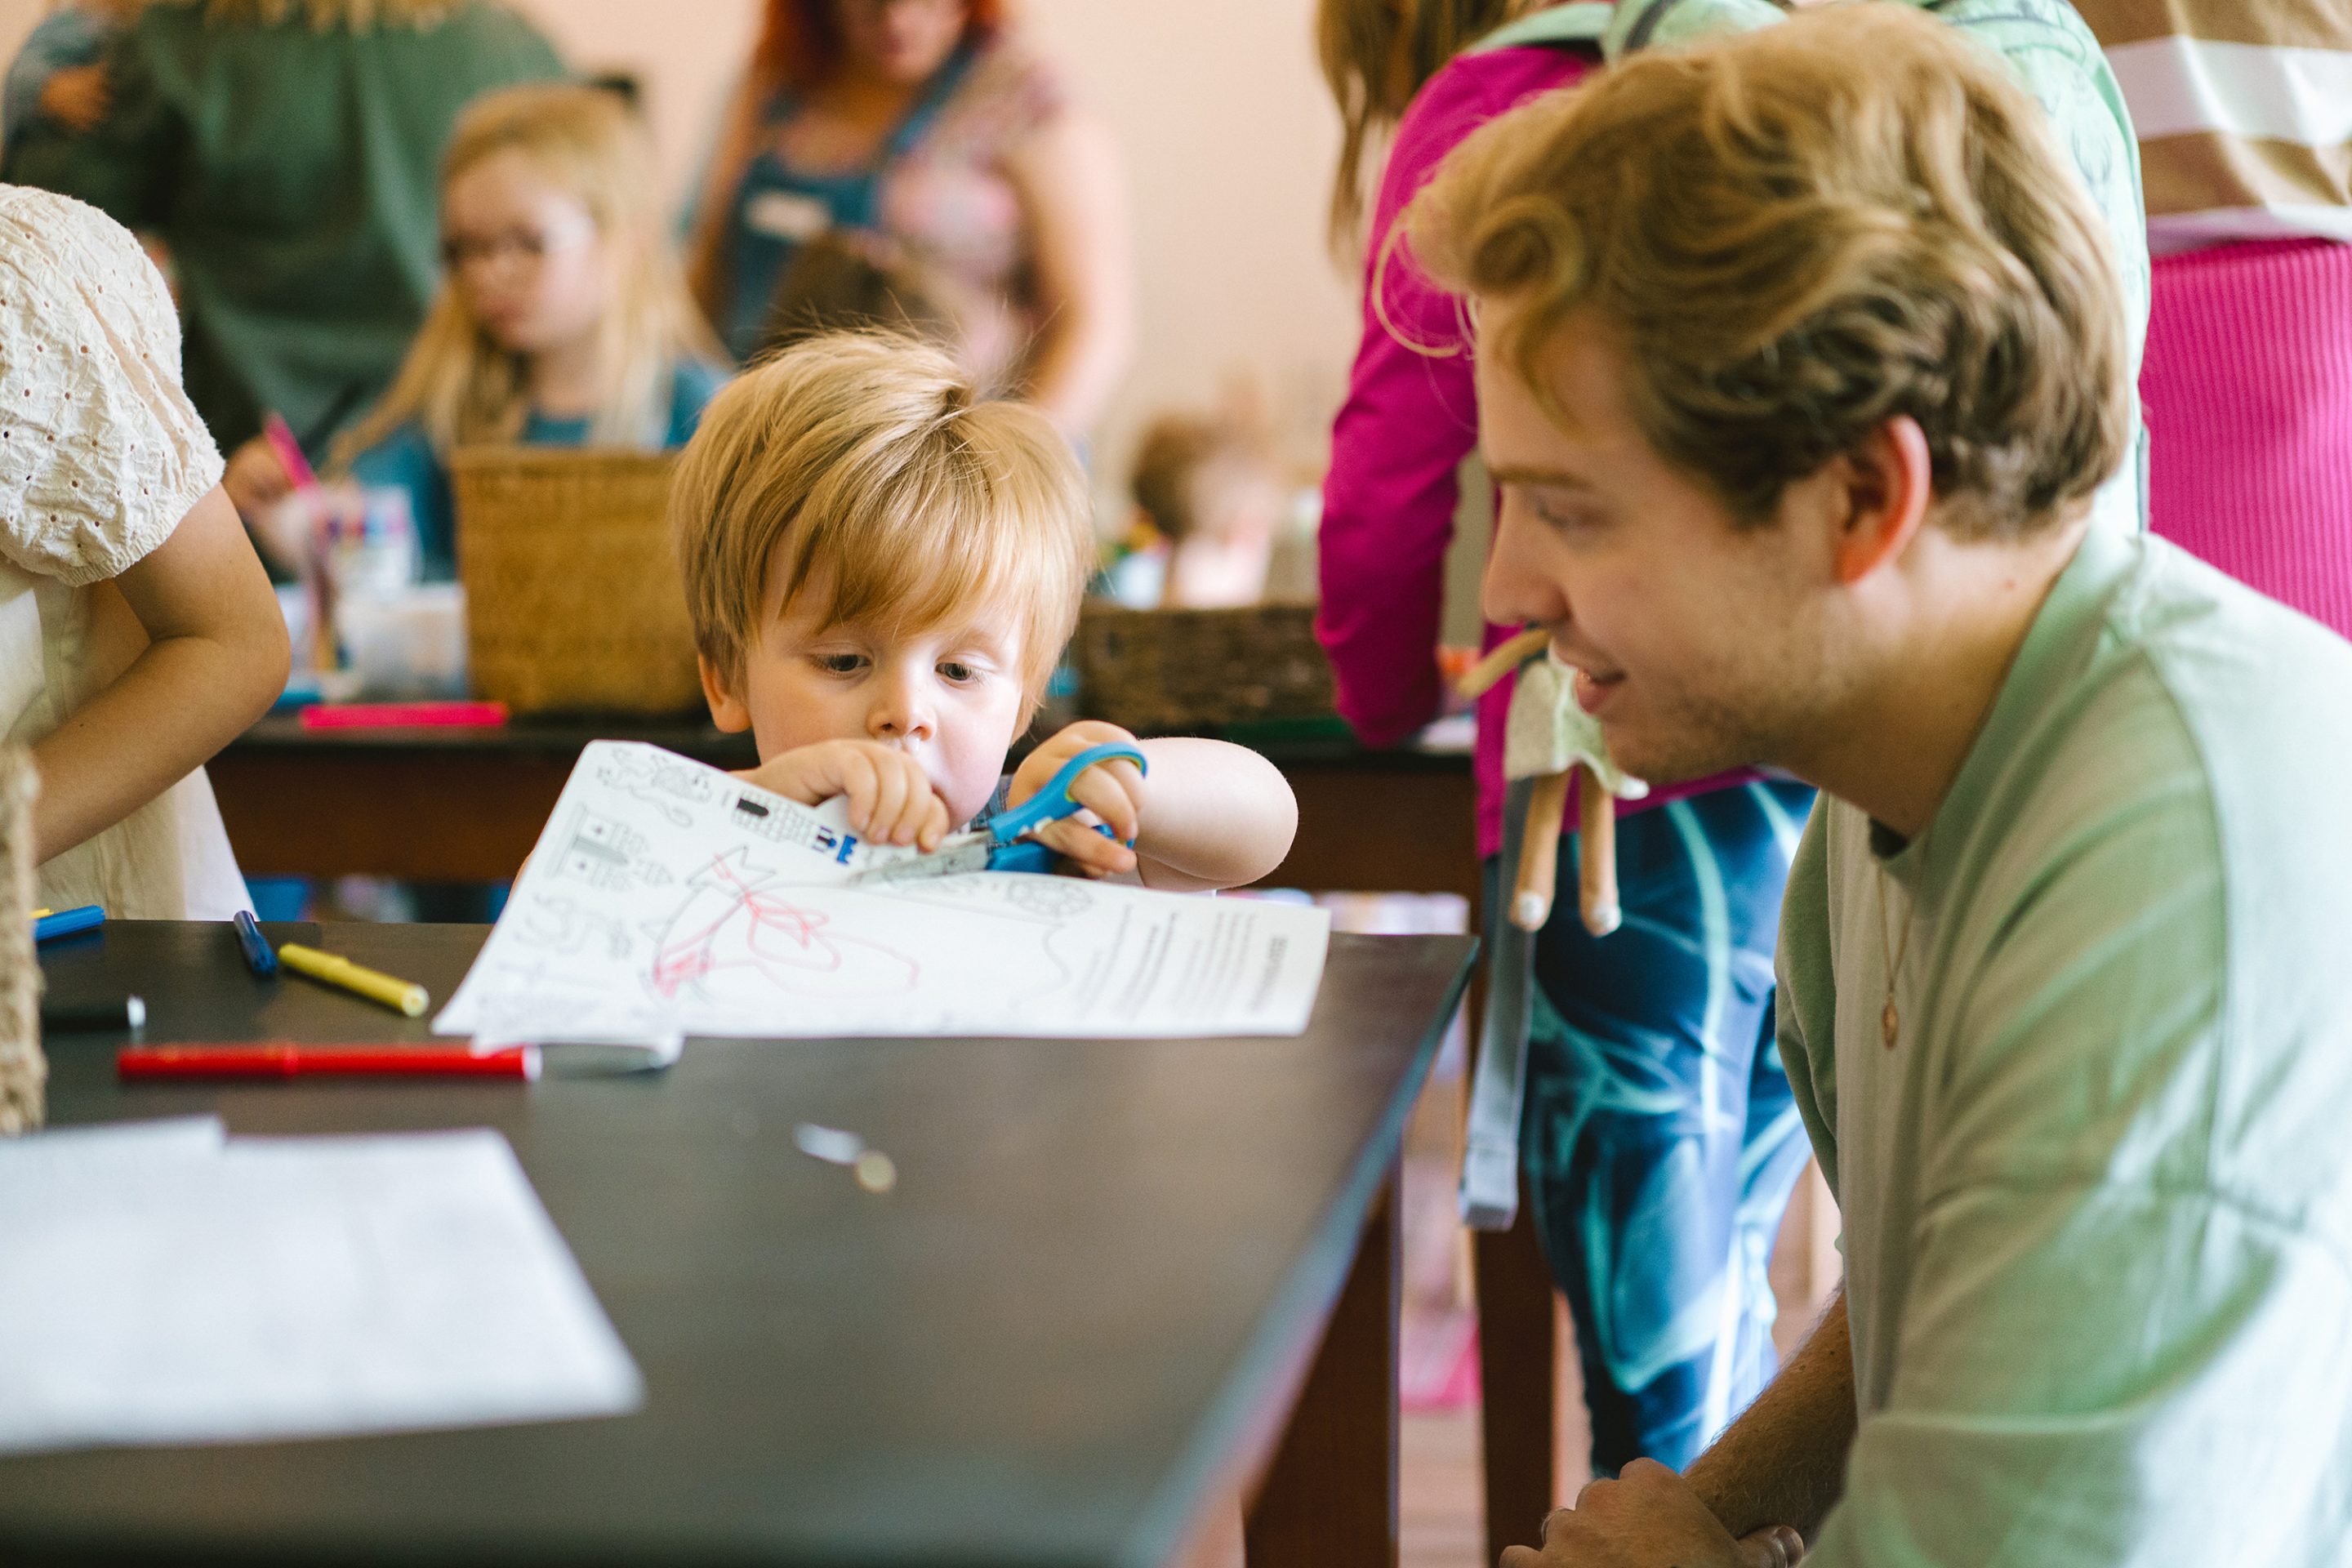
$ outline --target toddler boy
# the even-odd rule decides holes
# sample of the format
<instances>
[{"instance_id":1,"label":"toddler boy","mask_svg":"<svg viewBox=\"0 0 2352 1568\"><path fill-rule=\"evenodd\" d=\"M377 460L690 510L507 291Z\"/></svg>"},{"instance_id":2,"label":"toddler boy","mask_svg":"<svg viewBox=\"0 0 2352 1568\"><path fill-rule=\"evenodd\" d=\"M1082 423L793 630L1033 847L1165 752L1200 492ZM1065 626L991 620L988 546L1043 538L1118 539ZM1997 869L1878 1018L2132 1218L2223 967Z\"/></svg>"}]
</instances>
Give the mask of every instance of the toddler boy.
<instances>
[{"instance_id":1,"label":"toddler boy","mask_svg":"<svg viewBox=\"0 0 2352 1568\"><path fill-rule=\"evenodd\" d=\"M1134 737L1109 723L1079 721L1044 742L1006 781L1003 760L1034 713L1074 624L1095 555L1086 480L1065 441L1041 414L1017 402L983 402L945 353L887 335L832 333L808 340L740 376L711 403L681 460L669 511L711 714L723 731L752 731L761 762L751 781L807 805L847 795L851 826L873 842L934 847L950 830L1028 798L1079 751ZM1044 830L1039 837L1088 876L1133 874L1151 888L1194 889L1244 885L1270 872L1288 851L1297 804L1283 776L1258 754L1221 742L1178 738L1142 741L1149 774L1121 762L1088 769L1071 791L1089 813ZM1117 841L1094 832L1091 818L1110 826Z\"/></svg>"}]
</instances>

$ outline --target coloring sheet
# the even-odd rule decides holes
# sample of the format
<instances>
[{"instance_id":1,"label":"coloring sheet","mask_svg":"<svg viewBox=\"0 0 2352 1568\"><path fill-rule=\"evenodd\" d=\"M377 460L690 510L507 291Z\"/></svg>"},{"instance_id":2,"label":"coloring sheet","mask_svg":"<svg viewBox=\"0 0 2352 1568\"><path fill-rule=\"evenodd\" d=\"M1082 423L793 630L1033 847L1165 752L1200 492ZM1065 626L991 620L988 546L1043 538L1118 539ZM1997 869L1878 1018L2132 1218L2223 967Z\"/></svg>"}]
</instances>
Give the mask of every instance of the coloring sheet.
<instances>
[{"instance_id":1,"label":"coloring sheet","mask_svg":"<svg viewBox=\"0 0 2352 1568\"><path fill-rule=\"evenodd\" d=\"M602 741L585 749L493 933L435 1030L506 1039L678 1033L739 1037L986 1036L1133 1037L1297 1034L1307 1026L1323 969L1329 917L1318 908L1179 894L1037 874L986 873L853 887L846 879L914 851L864 844L847 828L845 801L811 809L654 746Z\"/></svg>"}]
</instances>

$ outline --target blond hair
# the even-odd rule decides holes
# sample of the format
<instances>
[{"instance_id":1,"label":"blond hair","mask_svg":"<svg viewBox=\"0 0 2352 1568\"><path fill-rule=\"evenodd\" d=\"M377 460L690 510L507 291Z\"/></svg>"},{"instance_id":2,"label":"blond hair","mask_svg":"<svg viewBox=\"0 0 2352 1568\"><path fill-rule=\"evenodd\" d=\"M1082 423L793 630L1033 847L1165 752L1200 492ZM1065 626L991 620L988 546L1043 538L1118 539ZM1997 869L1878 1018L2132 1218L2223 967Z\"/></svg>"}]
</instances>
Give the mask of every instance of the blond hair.
<instances>
[{"instance_id":1,"label":"blond hair","mask_svg":"<svg viewBox=\"0 0 2352 1568\"><path fill-rule=\"evenodd\" d=\"M583 202L614 261L614 297L598 319L599 394L588 440L598 446L658 447L667 428L671 373L683 359L721 360L721 352L686 291L662 212L650 140L642 121L615 93L585 86L541 84L507 89L480 97L460 116L442 163L443 189L473 166L503 151L519 150L551 183ZM520 435L529 415L529 358L500 346L471 313L453 279L446 278L383 403L336 446L338 466L413 420L438 452L465 444L509 442Z\"/></svg>"},{"instance_id":2,"label":"blond hair","mask_svg":"<svg viewBox=\"0 0 2352 1568\"><path fill-rule=\"evenodd\" d=\"M1542 6L1549 0L1318 0L1316 26L1318 52L1322 72L1341 118L1342 140L1330 202L1329 230L1335 249L1354 246L1362 219L1365 157L1378 133L1394 127L1414 94L1463 48L1515 17Z\"/></svg>"},{"instance_id":3,"label":"blond hair","mask_svg":"<svg viewBox=\"0 0 2352 1568\"><path fill-rule=\"evenodd\" d=\"M980 605L1003 605L1017 618L1022 682L1034 708L1073 628L1094 553L1087 483L1070 447L1043 414L1021 402L982 402L951 357L930 346L879 333L831 333L803 341L740 375L709 405L674 479L668 518L699 650L727 684L740 683L747 653L756 645L770 577L780 574L783 614L813 585L825 595L821 620L914 630L938 626Z\"/></svg>"},{"instance_id":4,"label":"blond hair","mask_svg":"<svg viewBox=\"0 0 2352 1568\"><path fill-rule=\"evenodd\" d=\"M1508 312L1497 328L1501 358L1541 397L1540 355L1573 312L1599 325L1623 353L1628 411L1662 456L1709 480L1745 523L1769 520L1786 484L1860 445L1888 418L1908 415L1927 435L1941 523L1958 537L2018 537L2067 512L2116 470L2126 447L2129 392L2121 293L2102 226L2040 109L1989 51L1907 6L1867 4L1796 16L1777 27L1681 51L1646 55L1498 118L1467 139L1415 201L1405 224L1412 254L1441 283Z\"/></svg>"}]
</instances>

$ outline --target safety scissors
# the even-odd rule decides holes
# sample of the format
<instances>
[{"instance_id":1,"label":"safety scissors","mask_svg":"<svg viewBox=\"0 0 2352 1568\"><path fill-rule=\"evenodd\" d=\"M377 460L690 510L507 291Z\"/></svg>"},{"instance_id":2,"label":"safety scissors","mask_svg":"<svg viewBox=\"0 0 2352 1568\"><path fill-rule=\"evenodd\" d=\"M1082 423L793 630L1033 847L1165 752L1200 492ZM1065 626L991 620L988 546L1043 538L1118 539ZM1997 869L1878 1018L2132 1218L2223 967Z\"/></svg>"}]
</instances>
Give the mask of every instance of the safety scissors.
<instances>
[{"instance_id":1,"label":"safety scissors","mask_svg":"<svg viewBox=\"0 0 2352 1568\"><path fill-rule=\"evenodd\" d=\"M1068 792L1087 770L1108 762L1126 760L1148 773L1148 763L1138 746L1128 743L1109 743L1090 748L1069 759L1029 801L987 819L984 823L944 839L936 850L872 867L851 877L851 884L918 879L979 871L1046 872L1052 868L1055 852L1027 836L1048 825L1072 816L1084 808ZM1098 824L1097 831L1111 837L1110 827Z\"/></svg>"}]
</instances>

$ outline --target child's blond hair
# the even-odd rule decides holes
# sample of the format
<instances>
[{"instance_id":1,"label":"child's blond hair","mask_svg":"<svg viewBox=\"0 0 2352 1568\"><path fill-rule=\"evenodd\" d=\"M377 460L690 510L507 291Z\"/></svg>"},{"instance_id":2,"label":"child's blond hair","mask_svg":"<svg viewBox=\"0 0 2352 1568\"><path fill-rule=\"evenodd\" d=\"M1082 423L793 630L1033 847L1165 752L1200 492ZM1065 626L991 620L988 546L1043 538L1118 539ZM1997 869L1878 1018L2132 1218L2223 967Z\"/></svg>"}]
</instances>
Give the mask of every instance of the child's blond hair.
<instances>
[{"instance_id":1,"label":"child's blond hair","mask_svg":"<svg viewBox=\"0 0 2352 1568\"><path fill-rule=\"evenodd\" d=\"M539 84L508 89L482 96L461 115L442 162L442 186L499 152L520 150L552 182L584 204L604 244L616 251L614 295L599 319L599 395L588 433L590 445L654 448L662 446L670 414L671 374L682 360L720 361L724 356L686 289L663 214L649 135L637 113L610 90L577 85ZM340 466L413 419L437 452L467 444L511 442L521 434L530 413L527 358L501 347L471 314L452 279L446 279L383 402L336 446Z\"/></svg>"},{"instance_id":2,"label":"child's blond hair","mask_svg":"<svg viewBox=\"0 0 2352 1568\"><path fill-rule=\"evenodd\" d=\"M781 615L810 588L825 595L822 620L913 630L940 626L978 605L1001 605L1018 622L1019 674L1033 710L1073 628L1095 553L1087 482L1070 447L1042 413L1020 402L982 400L954 360L936 348L880 333L830 333L803 341L740 376L709 405L679 464L670 500L669 521L699 650L728 686L737 686L758 633L772 573L782 584Z\"/></svg>"}]
</instances>

